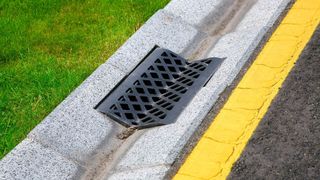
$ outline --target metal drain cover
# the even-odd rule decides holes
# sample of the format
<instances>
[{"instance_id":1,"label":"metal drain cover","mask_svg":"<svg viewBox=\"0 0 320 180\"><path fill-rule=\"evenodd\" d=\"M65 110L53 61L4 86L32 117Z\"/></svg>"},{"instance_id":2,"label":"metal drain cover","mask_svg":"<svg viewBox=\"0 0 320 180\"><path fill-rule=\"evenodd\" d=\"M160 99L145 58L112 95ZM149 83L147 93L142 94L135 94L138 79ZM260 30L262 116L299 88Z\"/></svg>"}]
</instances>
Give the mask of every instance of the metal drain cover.
<instances>
[{"instance_id":1,"label":"metal drain cover","mask_svg":"<svg viewBox=\"0 0 320 180\"><path fill-rule=\"evenodd\" d=\"M211 58L192 62L188 62L183 58L167 49L157 48L149 54L141 64L134 69L126 79L125 79L104 98L96 107L97 110L107 115L116 121L127 127L134 126L138 128L145 128L167 124L175 122L177 118L182 111L192 99L195 95L197 91L201 89L214 73L220 65L223 59L219 58Z\"/></svg>"}]
</instances>

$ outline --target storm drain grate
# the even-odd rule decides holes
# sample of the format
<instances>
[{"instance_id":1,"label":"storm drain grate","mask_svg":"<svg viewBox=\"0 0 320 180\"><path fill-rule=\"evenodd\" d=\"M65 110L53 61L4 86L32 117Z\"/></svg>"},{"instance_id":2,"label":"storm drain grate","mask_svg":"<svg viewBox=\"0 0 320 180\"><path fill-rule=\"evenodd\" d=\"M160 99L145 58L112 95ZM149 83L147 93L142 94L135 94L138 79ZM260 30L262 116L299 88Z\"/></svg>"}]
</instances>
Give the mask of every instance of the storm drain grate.
<instances>
[{"instance_id":1,"label":"storm drain grate","mask_svg":"<svg viewBox=\"0 0 320 180\"><path fill-rule=\"evenodd\" d=\"M127 78L104 98L97 106L97 110L107 115L118 122L126 126L135 126L139 128L144 128L172 123L174 122L178 116L196 94L210 78L222 62L221 58L211 58L190 63L178 55L166 49L160 48L156 48L152 53L148 55L142 63L133 70Z\"/></svg>"}]
</instances>

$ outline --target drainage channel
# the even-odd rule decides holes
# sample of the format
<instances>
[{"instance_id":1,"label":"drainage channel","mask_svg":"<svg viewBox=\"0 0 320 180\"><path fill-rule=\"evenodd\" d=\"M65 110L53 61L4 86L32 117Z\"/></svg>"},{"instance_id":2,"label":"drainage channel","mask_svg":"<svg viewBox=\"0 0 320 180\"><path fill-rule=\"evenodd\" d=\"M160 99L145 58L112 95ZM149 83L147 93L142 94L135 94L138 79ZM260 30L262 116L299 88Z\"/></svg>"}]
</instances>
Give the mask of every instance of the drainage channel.
<instances>
[{"instance_id":1,"label":"drainage channel","mask_svg":"<svg viewBox=\"0 0 320 180\"><path fill-rule=\"evenodd\" d=\"M186 53L188 57L191 61L198 59L207 58L209 53L214 47L217 42L225 35L234 31L237 26L241 21L245 15L250 9L258 0L236 0L227 7L221 12L210 16L206 19L216 19L213 21L207 20L207 24L205 24L200 27L201 31L207 34L203 38L195 47L196 48L191 49ZM215 15L215 18L211 17Z\"/></svg>"},{"instance_id":2,"label":"drainage channel","mask_svg":"<svg viewBox=\"0 0 320 180\"><path fill-rule=\"evenodd\" d=\"M225 1L226 8L222 8L217 12L214 13L214 22L209 19L213 19L213 15L206 17L207 21L197 28L206 35L199 37L202 39L195 41L200 43L190 45L184 53L191 63L196 59L201 59L208 58L209 53L223 36L234 31L237 26L241 21L247 12L253 7L257 0L237 0L233 1ZM113 169L119 162L123 154L127 152L127 151L137 139L149 129L138 130L135 128L115 128L112 134L100 149L92 160L85 165L88 167L81 179L104 179L113 173ZM114 114L117 111L113 111Z\"/></svg>"}]
</instances>

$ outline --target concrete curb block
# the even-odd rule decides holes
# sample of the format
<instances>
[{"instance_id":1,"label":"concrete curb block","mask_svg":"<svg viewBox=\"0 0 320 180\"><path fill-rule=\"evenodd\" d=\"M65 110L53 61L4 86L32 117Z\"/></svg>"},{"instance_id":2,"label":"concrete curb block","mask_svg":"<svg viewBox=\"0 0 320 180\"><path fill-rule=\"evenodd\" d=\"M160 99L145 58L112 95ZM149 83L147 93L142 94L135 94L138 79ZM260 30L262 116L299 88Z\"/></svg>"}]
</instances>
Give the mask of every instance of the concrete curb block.
<instances>
[{"instance_id":1,"label":"concrete curb block","mask_svg":"<svg viewBox=\"0 0 320 180\"><path fill-rule=\"evenodd\" d=\"M170 166L155 166L157 167L140 168L132 170L126 171L121 171L111 175L111 176L107 178L110 180L129 179L160 179L165 176L167 172L170 168Z\"/></svg>"},{"instance_id":2,"label":"concrete curb block","mask_svg":"<svg viewBox=\"0 0 320 180\"><path fill-rule=\"evenodd\" d=\"M179 54L183 54L187 47L196 42L202 34L197 29L186 23L180 18L175 16L168 12L163 10L159 10L133 35L126 41L124 45L119 48L109 59L107 63L113 65L117 67L127 74L133 70L155 45L166 48L170 49L175 52Z\"/></svg>"},{"instance_id":3,"label":"concrete curb block","mask_svg":"<svg viewBox=\"0 0 320 180\"><path fill-rule=\"evenodd\" d=\"M75 163L65 158L59 154L29 139L26 139L19 144L19 145L0 161L0 179L50 179L69 179L77 177L79 171L82 171L80 167Z\"/></svg>"},{"instance_id":4,"label":"concrete curb block","mask_svg":"<svg viewBox=\"0 0 320 180\"><path fill-rule=\"evenodd\" d=\"M67 157L77 161L85 167L85 161L87 161L104 140L116 129L124 128L109 119L109 118L96 111L93 107L126 75L116 68L109 64L103 64L68 97L34 129L31 132L28 137L54 150Z\"/></svg>"},{"instance_id":5,"label":"concrete curb block","mask_svg":"<svg viewBox=\"0 0 320 180\"><path fill-rule=\"evenodd\" d=\"M0 161L0 178L11 179L67 179L78 178L94 167L99 154L111 154L124 144L126 140L120 140L116 138L117 133L122 132L125 128L114 122L104 115L92 108L119 82L132 70L155 45L170 49L183 56L187 54L188 50L196 45L207 35L201 28L209 19L219 15L219 9L228 5L232 1L214 0L207 0L203 1L189 0L187 4L183 1L173 0L164 9L157 12L131 37L110 58L95 71L31 132L25 140ZM225 87L231 83L260 41L267 30L271 27L290 0L259 0L254 7L250 10L234 32L228 34L221 38L209 55L228 58L205 87L201 89L179 117L175 124L142 130L139 137L132 139L133 143L128 147L124 147L125 151L116 161L113 168L105 176L111 179L124 179L128 176L132 179L160 179L164 177L188 140L207 114ZM258 28L247 24L259 24ZM236 43L241 42L241 47Z\"/></svg>"},{"instance_id":6,"label":"concrete curb block","mask_svg":"<svg viewBox=\"0 0 320 180\"><path fill-rule=\"evenodd\" d=\"M237 28L237 30L244 30L250 28L272 27L275 19L277 19L279 15L282 11L287 6L290 1L282 0L259 0L253 8L246 14L246 18L241 21ZM273 8L276 7L278 8Z\"/></svg>"},{"instance_id":7,"label":"concrete curb block","mask_svg":"<svg viewBox=\"0 0 320 180\"><path fill-rule=\"evenodd\" d=\"M231 5L233 0L223 0L225 1L217 0L203 0L199 1L193 0L173 0L163 9L165 10L172 13L179 17L180 17L186 22L199 29L205 30L206 29L201 29L208 23L213 24L217 21L218 17L222 15L221 13L224 9L228 8L229 5Z\"/></svg>"}]
</instances>

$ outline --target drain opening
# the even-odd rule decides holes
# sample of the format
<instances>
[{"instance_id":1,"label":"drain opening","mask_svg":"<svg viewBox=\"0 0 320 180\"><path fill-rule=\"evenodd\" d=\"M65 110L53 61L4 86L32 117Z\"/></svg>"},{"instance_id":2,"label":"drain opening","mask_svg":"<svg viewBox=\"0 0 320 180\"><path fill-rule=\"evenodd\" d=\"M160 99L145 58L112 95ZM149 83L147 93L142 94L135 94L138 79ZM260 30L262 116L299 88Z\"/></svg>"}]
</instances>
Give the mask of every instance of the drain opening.
<instances>
[{"instance_id":1,"label":"drain opening","mask_svg":"<svg viewBox=\"0 0 320 180\"><path fill-rule=\"evenodd\" d=\"M146 57L144 61L135 68L126 79L107 95L96 107L97 110L105 114L122 125L129 127L133 126L139 128L144 128L168 124L175 122L178 116L197 93L214 73L220 65L223 59L219 58L211 58L197 61L189 62L183 58L169 50L161 48L156 48Z\"/></svg>"}]
</instances>

